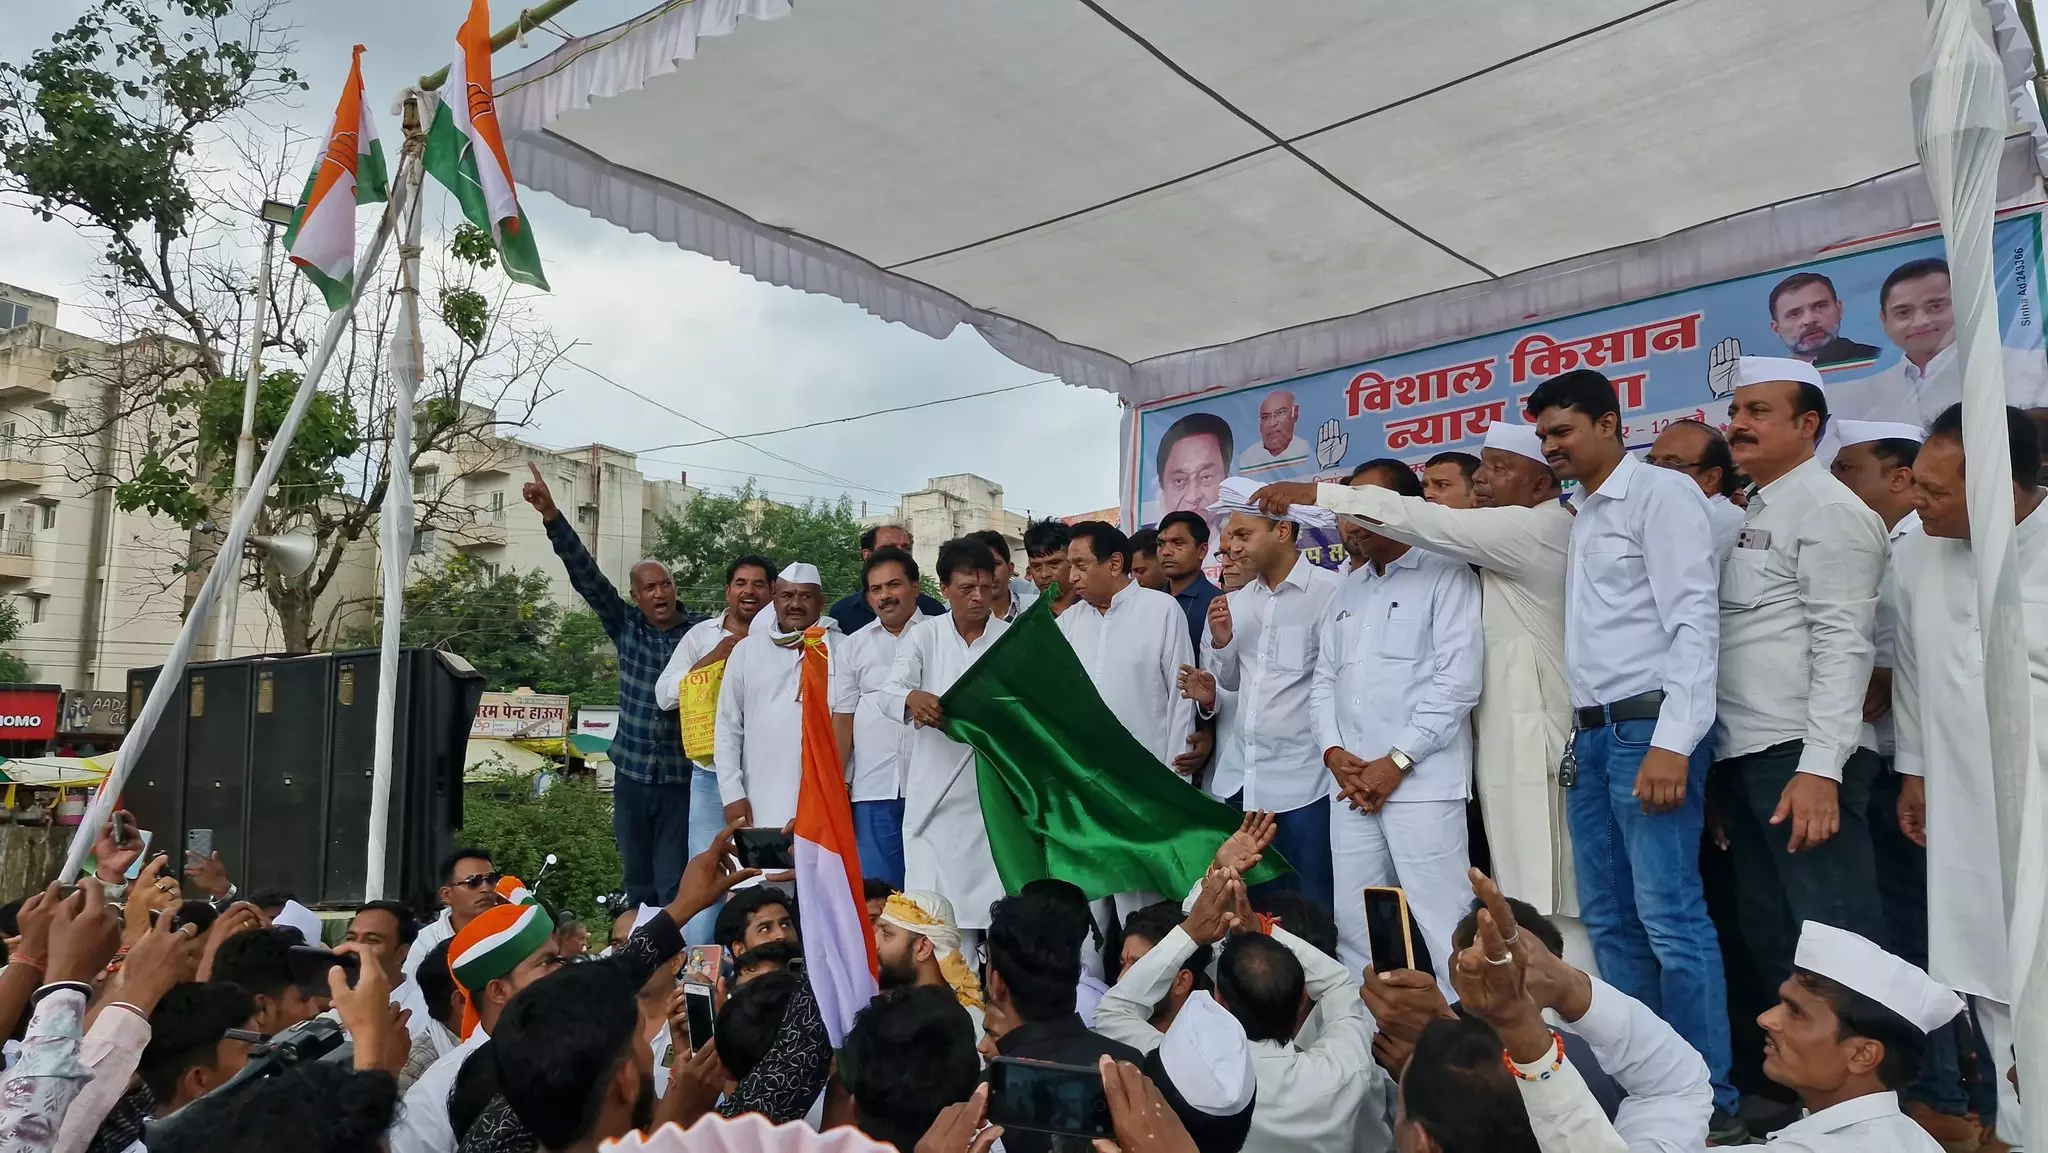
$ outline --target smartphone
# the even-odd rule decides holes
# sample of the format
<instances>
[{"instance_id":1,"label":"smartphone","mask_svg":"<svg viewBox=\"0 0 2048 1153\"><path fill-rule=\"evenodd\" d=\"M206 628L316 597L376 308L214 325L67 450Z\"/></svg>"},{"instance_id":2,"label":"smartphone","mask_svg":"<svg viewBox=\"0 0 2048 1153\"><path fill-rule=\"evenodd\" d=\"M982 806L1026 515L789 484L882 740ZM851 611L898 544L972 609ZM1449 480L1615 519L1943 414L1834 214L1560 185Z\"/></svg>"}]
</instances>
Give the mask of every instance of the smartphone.
<instances>
[{"instance_id":1,"label":"smartphone","mask_svg":"<svg viewBox=\"0 0 2048 1153\"><path fill-rule=\"evenodd\" d=\"M1429 951L1418 926L1413 919L1404 891L1400 888L1371 886L1363 890L1365 920L1372 965L1376 972L1386 973L1401 969L1410 969L1428 973L1434 972Z\"/></svg>"},{"instance_id":2,"label":"smartphone","mask_svg":"<svg viewBox=\"0 0 2048 1153\"><path fill-rule=\"evenodd\" d=\"M684 985L685 1002L691 1049L698 1050L711 1042L715 1034L715 1017L712 994L712 986L708 984L689 983Z\"/></svg>"},{"instance_id":3,"label":"smartphone","mask_svg":"<svg viewBox=\"0 0 2048 1153\"><path fill-rule=\"evenodd\" d=\"M143 868L148 860L150 846L153 839L153 833L149 830L140 830L141 846L141 851L125 872L125 880L132 882L138 879Z\"/></svg>"},{"instance_id":4,"label":"smartphone","mask_svg":"<svg viewBox=\"0 0 2048 1153\"><path fill-rule=\"evenodd\" d=\"M734 842L736 855L742 867L773 871L793 869L795 865L793 852L794 838L778 829L743 828L736 832Z\"/></svg>"},{"instance_id":5,"label":"smartphone","mask_svg":"<svg viewBox=\"0 0 2048 1153\"><path fill-rule=\"evenodd\" d=\"M698 985L708 989L714 985L720 973L723 960L723 950L717 945L688 946L683 967L679 976L679 982L688 985Z\"/></svg>"},{"instance_id":6,"label":"smartphone","mask_svg":"<svg viewBox=\"0 0 2048 1153\"><path fill-rule=\"evenodd\" d=\"M354 953L338 954L321 946L296 945L289 947L289 961L295 984L309 995L324 995L329 991L328 971L337 965L343 968L348 986L355 987L360 971L360 958Z\"/></svg>"},{"instance_id":7,"label":"smartphone","mask_svg":"<svg viewBox=\"0 0 2048 1153\"><path fill-rule=\"evenodd\" d=\"M188 831L186 841L186 849L188 853L195 853L203 860L210 858L214 851L214 830L210 828L195 828Z\"/></svg>"},{"instance_id":8,"label":"smartphone","mask_svg":"<svg viewBox=\"0 0 2048 1153\"><path fill-rule=\"evenodd\" d=\"M1068 1135L1091 1139L1115 1136L1101 1073L1097 1068L997 1057L988 1067L987 1116L989 1123L1013 1129Z\"/></svg>"}]
</instances>

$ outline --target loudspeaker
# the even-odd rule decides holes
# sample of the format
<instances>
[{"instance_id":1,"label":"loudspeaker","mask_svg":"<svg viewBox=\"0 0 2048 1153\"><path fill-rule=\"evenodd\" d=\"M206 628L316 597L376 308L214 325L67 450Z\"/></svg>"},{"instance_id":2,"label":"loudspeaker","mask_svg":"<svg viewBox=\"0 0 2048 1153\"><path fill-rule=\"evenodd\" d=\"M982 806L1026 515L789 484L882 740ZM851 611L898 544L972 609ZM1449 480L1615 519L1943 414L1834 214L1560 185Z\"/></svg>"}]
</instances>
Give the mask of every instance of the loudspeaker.
<instances>
[{"instance_id":1,"label":"loudspeaker","mask_svg":"<svg viewBox=\"0 0 2048 1153\"><path fill-rule=\"evenodd\" d=\"M209 828L228 872L245 894L261 888L283 889L307 904L351 905L364 899L374 754L378 656L376 649L333 653L260 656L190 665L168 710L137 761L121 801L162 847L181 859L187 829ZM436 886L435 869L461 823L461 779L467 738L484 680L461 659L427 649L401 650L391 789L385 843L386 895L409 899ZM160 674L160 668L129 672L131 717Z\"/></svg>"}]
</instances>

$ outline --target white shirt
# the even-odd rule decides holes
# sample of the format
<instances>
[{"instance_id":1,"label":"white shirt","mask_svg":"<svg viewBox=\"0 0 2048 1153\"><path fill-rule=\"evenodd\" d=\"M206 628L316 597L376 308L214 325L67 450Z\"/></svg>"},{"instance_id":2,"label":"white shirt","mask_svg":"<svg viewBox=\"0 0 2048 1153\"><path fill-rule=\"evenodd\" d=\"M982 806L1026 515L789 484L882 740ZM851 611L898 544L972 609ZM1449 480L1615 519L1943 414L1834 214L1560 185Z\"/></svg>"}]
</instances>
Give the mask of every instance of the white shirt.
<instances>
[{"instance_id":1,"label":"white shirt","mask_svg":"<svg viewBox=\"0 0 2048 1153\"><path fill-rule=\"evenodd\" d=\"M1327 795L1329 779L1310 716L1310 695L1316 669L1320 622L1343 581L1298 554L1294 565L1275 589L1261 578L1226 596L1232 617L1231 643L1217 648L1205 625L1202 661L1213 670L1220 688L1235 690L1232 763L1243 767L1244 808L1286 812L1310 805Z\"/></svg>"},{"instance_id":2,"label":"white shirt","mask_svg":"<svg viewBox=\"0 0 2048 1153\"><path fill-rule=\"evenodd\" d=\"M1746 516L1745 508L1735 505L1726 495L1717 494L1707 499L1709 519L1715 542L1719 561L1724 562L1735 545L1737 536Z\"/></svg>"},{"instance_id":3,"label":"white shirt","mask_svg":"<svg viewBox=\"0 0 2048 1153\"><path fill-rule=\"evenodd\" d=\"M718 645L729 634L726 624L730 616L729 612L712 617L693 626L685 633L656 682L655 697L658 708L666 710L678 709L680 685L692 668ZM772 613L772 607L764 610Z\"/></svg>"},{"instance_id":4,"label":"white shirt","mask_svg":"<svg viewBox=\"0 0 2048 1153\"><path fill-rule=\"evenodd\" d=\"M802 648L775 645L776 631L759 628L736 645L725 663L715 723L714 760L723 805L746 799L755 827L779 829L794 817L801 783L801 711L798 692ZM844 643L844 638L835 631L828 633L828 648Z\"/></svg>"},{"instance_id":5,"label":"white shirt","mask_svg":"<svg viewBox=\"0 0 2048 1153\"><path fill-rule=\"evenodd\" d=\"M1882 1092L1860 1097L1806 1116L1771 1135L1765 1144L1781 1153L1940 1153L1942 1146L1902 1112L1895 1092Z\"/></svg>"},{"instance_id":6,"label":"white shirt","mask_svg":"<svg viewBox=\"0 0 2048 1153\"><path fill-rule=\"evenodd\" d=\"M1888 551L1884 574L1880 581L1874 635L1875 651L1873 667L1890 670L1895 667L1895 655L1898 593L1896 578L1895 552ZM1896 749L1893 715L1888 711L1876 721L1863 723L1858 744L1890 758ZM1890 549L1895 550L1902 537L1919 530L1920 520L1917 510L1910 510L1887 531Z\"/></svg>"},{"instance_id":7,"label":"white shirt","mask_svg":"<svg viewBox=\"0 0 2048 1153\"><path fill-rule=\"evenodd\" d=\"M1392 1083L1370 1054L1372 1024L1363 1009L1358 986L1344 965L1276 926L1270 936L1297 956L1306 977L1306 992L1321 1022L1313 1040L1307 1043L1259 1041L1250 1044L1257 1083L1257 1101L1244 1149L1266 1153L1348 1153L1392 1150L1390 1127ZM1127 970L1097 1007L1095 1031L1149 1053L1159 1047L1163 1034L1148 1023L1154 1007L1164 999L1180 969L1198 946L1178 925Z\"/></svg>"},{"instance_id":8,"label":"white shirt","mask_svg":"<svg viewBox=\"0 0 2048 1153\"><path fill-rule=\"evenodd\" d=\"M915 611L900 633L891 634L879 618L842 640L832 655L830 684L832 713L853 716L852 762L847 766L851 800L855 802L900 799L914 729L903 721L901 709L890 715L880 697L894 664L898 647L924 617Z\"/></svg>"},{"instance_id":9,"label":"white shirt","mask_svg":"<svg viewBox=\"0 0 2048 1153\"><path fill-rule=\"evenodd\" d=\"M386 1133L390 1153L455 1153L459 1143L448 1114L447 1102L465 1058L490 1038L484 1029L479 1027L457 1047L439 1058L425 1070L405 1095L398 1119Z\"/></svg>"},{"instance_id":10,"label":"white shirt","mask_svg":"<svg viewBox=\"0 0 2048 1153\"><path fill-rule=\"evenodd\" d=\"M1482 691L1483 653L1479 581L1468 565L1413 547L1380 573L1365 563L1344 578L1321 623L1310 700L1311 723L1322 750L1337 746L1370 762L1397 748L1416 762L1389 800L1395 802L1469 799L1472 768L1472 728L1467 720ZM1323 787L1335 796L1336 781L1325 773Z\"/></svg>"},{"instance_id":11,"label":"white shirt","mask_svg":"<svg viewBox=\"0 0 2048 1153\"><path fill-rule=\"evenodd\" d=\"M1108 708L1134 737L1167 766L1184 751L1193 728L1194 706L1178 689L1179 668L1195 664L1186 613L1171 595L1141 587L1133 580L1113 596L1106 613L1081 598L1055 619Z\"/></svg>"},{"instance_id":12,"label":"white shirt","mask_svg":"<svg viewBox=\"0 0 2048 1153\"><path fill-rule=\"evenodd\" d=\"M1944 409L1961 401L1961 364L1953 342L1935 355L1923 371L1906 359L1872 376L1828 385L1826 391L1830 413L1837 418L1908 423L1925 427ZM2048 360L2040 350L2002 349L2007 403L2022 408L2048 407Z\"/></svg>"},{"instance_id":13,"label":"white shirt","mask_svg":"<svg viewBox=\"0 0 2048 1153\"><path fill-rule=\"evenodd\" d=\"M444 907L436 919L420 928L401 967L408 984L412 983L420 965L434 948L443 942L451 940L454 934L451 911Z\"/></svg>"},{"instance_id":14,"label":"white shirt","mask_svg":"<svg viewBox=\"0 0 2048 1153\"><path fill-rule=\"evenodd\" d=\"M1631 1153L1697 1153L1705 1146L1713 1100L1708 1070L1698 1052L1644 1004L1593 977L1589 1010L1567 1027L1585 1041L1599 1065L1626 1093L1610 1126ZM1534 1104L1530 1105L1532 1123L1537 1125L1539 1144L1545 1149L1594 1150L1598 1144L1550 1144ZM1606 1129L1610 1125L1596 1100L1590 1117ZM1523 1082L1525 1104L1529 1101L1528 1084Z\"/></svg>"},{"instance_id":15,"label":"white shirt","mask_svg":"<svg viewBox=\"0 0 2048 1153\"><path fill-rule=\"evenodd\" d=\"M1717 760L1746 755L1789 741L1803 741L1797 770L1840 782L1843 764L1857 747L1872 664L1877 594L1888 548L1882 520L1811 457L1751 494L1743 531L1722 568L1719 592L1721 632L1718 685Z\"/></svg>"},{"instance_id":16,"label":"white shirt","mask_svg":"<svg viewBox=\"0 0 2048 1153\"><path fill-rule=\"evenodd\" d=\"M993 860L981 811L974 751L949 737L942 728L913 728L904 784L903 847L906 889L938 891L952 903L960 929L987 929L990 905L1006 894ZM915 690L942 696L1007 630L1008 624L992 617L972 644L967 643L950 613L906 630L887 680L876 696L879 708L890 716L905 717L908 695Z\"/></svg>"},{"instance_id":17,"label":"white shirt","mask_svg":"<svg viewBox=\"0 0 2048 1153\"><path fill-rule=\"evenodd\" d=\"M1250 768L1242 758L1242 747L1236 732L1240 712L1237 693L1219 686L1216 690L1216 702L1208 715L1212 718L1214 735L1211 759L1203 778L1203 790L1214 799L1228 800L1242 790ZM1203 641L1206 645L1208 632L1205 625Z\"/></svg>"},{"instance_id":18,"label":"white shirt","mask_svg":"<svg viewBox=\"0 0 2048 1153\"><path fill-rule=\"evenodd\" d=\"M1266 449L1262 441L1254 443L1239 455L1238 466L1241 471L1249 471L1279 465L1301 462L1308 456L1308 446L1300 436L1291 438L1279 453L1275 454Z\"/></svg>"},{"instance_id":19,"label":"white shirt","mask_svg":"<svg viewBox=\"0 0 2048 1153\"><path fill-rule=\"evenodd\" d=\"M1574 707L1609 704L1655 690L1666 694L1652 739L1653 745L1688 757L1714 726L1719 626L1715 556L1705 497L1688 475L1647 465L1626 454L1597 492L1580 494L1572 527L1567 585L1566 638L1567 673Z\"/></svg>"}]
</instances>

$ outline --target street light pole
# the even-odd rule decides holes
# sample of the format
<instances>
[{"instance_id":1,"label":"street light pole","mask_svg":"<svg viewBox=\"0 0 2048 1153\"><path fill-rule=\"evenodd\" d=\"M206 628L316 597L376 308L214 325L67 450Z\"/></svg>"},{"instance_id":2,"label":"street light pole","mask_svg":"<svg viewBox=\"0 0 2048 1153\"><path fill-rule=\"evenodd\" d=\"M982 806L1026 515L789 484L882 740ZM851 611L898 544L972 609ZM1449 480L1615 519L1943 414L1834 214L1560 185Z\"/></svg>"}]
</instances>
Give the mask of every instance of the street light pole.
<instances>
[{"instance_id":1,"label":"street light pole","mask_svg":"<svg viewBox=\"0 0 2048 1153\"><path fill-rule=\"evenodd\" d=\"M234 508L240 508L248 493L254 469L255 444L254 425L262 375L261 358L267 316L271 301L271 268L278 228L289 224L295 212L295 206L267 199L260 209L265 228L262 263L259 272L248 370L245 384L240 432L237 442L233 476ZM234 650L234 628L238 613L240 573L223 585L213 655L216 660L232 657ZM239 568L239 556L220 560Z\"/></svg>"}]
</instances>

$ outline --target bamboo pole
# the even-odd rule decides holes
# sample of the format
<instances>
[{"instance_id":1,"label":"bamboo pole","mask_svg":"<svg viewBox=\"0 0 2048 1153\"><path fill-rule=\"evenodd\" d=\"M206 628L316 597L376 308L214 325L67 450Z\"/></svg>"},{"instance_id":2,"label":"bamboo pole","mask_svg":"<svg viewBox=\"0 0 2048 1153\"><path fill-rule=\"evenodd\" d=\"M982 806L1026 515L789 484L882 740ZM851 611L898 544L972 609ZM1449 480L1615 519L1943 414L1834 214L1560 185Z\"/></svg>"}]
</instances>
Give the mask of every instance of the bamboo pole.
<instances>
[{"instance_id":1,"label":"bamboo pole","mask_svg":"<svg viewBox=\"0 0 2048 1153\"><path fill-rule=\"evenodd\" d=\"M536 29L574 4L578 0L546 0L534 7L521 10L517 19L511 24L493 34L490 41L490 47L494 53L528 32ZM447 80L449 68L445 67L421 79L418 86L421 91L437 91Z\"/></svg>"}]
</instances>

